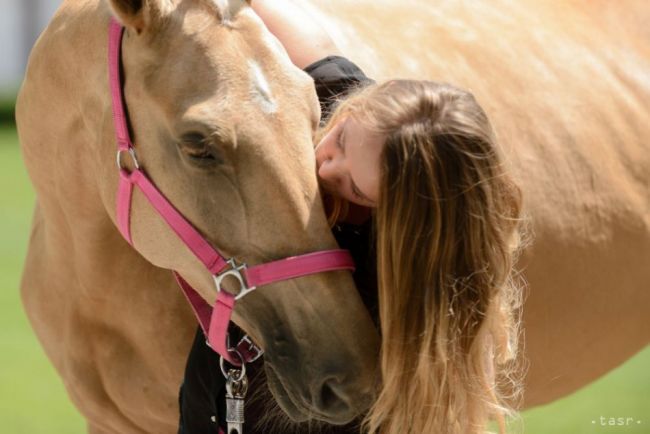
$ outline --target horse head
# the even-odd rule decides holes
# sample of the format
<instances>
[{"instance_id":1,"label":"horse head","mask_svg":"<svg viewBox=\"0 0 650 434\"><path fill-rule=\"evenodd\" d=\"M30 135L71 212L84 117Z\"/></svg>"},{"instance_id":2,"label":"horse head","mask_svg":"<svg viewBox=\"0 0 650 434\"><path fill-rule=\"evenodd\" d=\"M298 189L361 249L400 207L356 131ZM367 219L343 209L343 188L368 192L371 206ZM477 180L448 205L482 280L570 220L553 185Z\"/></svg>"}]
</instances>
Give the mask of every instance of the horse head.
<instances>
[{"instance_id":1,"label":"horse head","mask_svg":"<svg viewBox=\"0 0 650 434\"><path fill-rule=\"evenodd\" d=\"M110 0L113 11L126 28L122 48L125 98L139 164L172 204L222 253L253 265L295 255L337 247L325 217L317 183L312 138L319 121L319 106L310 76L292 65L285 51L244 1L187 0L176 2L161 0L136 1ZM333 423L346 423L367 407L373 394L378 335L348 272L336 271L304 277L260 288L240 300L232 318L266 351L265 361L271 389L283 410L297 422L311 417ZM215 302L214 279L145 200L136 194L131 207L131 232L134 248L152 264L179 272L209 303ZM114 219L117 178L114 159L106 157L100 189L105 203ZM114 148L114 131L107 127L102 158ZM125 166L132 164L123 156Z\"/></svg>"}]
</instances>

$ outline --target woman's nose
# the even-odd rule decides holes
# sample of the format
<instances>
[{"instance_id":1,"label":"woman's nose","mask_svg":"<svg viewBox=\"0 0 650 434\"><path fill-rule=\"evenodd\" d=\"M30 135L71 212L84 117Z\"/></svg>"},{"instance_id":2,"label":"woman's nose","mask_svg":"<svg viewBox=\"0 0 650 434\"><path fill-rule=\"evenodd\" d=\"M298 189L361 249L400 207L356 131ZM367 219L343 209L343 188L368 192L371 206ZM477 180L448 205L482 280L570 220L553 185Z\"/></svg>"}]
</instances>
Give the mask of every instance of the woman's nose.
<instances>
[{"instance_id":1,"label":"woman's nose","mask_svg":"<svg viewBox=\"0 0 650 434\"><path fill-rule=\"evenodd\" d=\"M319 177L323 180L333 184L337 182L340 177L341 167L340 161L336 158L326 158L319 167L318 172Z\"/></svg>"}]
</instances>

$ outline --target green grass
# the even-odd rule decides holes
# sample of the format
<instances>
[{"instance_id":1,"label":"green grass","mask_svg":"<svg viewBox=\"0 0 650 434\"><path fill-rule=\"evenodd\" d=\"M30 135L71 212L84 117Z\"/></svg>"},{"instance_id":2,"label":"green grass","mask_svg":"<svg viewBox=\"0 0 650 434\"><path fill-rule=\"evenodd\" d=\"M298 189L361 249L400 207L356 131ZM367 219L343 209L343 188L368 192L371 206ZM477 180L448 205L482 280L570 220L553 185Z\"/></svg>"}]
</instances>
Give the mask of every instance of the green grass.
<instances>
[{"instance_id":1,"label":"green grass","mask_svg":"<svg viewBox=\"0 0 650 434\"><path fill-rule=\"evenodd\" d=\"M14 111L16 97L14 92L0 92L0 127L13 127L15 124L15 109Z\"/></svg>"},{"instance_id":2,"label":"green grass","mask_svg":"<svg viewBox=\"0 0 650 434\"><path fill-rule=\"evenodd\" d=\"M15 130L0 127L0 379L0 434L79 434L84 432L84 422L69 401L60 380L46 358L28 324L20 302L18 287L28 239L34 195L21 160ZM619 368L586 388L561 401L525 412L523 418L525 433L536 434L650 434L650 347ZM608 424L610 418L631 418L635 421L629 426L600 426L602 415Z\"/></svg>"},{"instance_id":3,"label":"green grass","mask_svg":"<svg viewBox=\"0 0 650 434\"><path fill-rule=\"evenodd\" d=\"M552 433L583 434L650 434L650 347L647 348L609 374L568 397L553 403L524 412L524 432L528 434L548 434ZM619 418L623 419L623 425L618 425ZM615 425L609 425L613 417Z\"/></svg>"},{"instance_id":4,"label":"green grass","mask_svg":"<svg viewBox=\"0 0 650 434\"><path fill-rule=\"evenodd\" d=\"M45 356L28 323L20 301L18 288L28 240L34 197L19 151L16 133L13 128L0 128L0 334L0 433L8 434L80 434L85 432L85 423L68 399L61 381Z\"/></svg>"}]
</instances>

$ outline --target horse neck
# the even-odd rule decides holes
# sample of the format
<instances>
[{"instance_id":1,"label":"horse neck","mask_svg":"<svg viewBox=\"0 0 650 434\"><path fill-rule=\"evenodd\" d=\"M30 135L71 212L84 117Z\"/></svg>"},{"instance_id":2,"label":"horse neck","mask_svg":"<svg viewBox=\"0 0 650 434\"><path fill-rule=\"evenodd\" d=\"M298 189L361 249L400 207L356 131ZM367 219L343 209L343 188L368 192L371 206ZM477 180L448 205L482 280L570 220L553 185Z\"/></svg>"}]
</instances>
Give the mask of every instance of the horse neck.
<instances>
[{"instance_id":1,"label":"horse neck","mask_svg":"<svg viewBox=\"0 0 650 434\"><path fill-rule=\"evenodd\" d=\"M143 259L121 236L110 214L114 208L118 174L115 159L116 146L111 118L106 49L109 12L105 5L100 13L81 2L68 1L63 4L33 49L17 108L18 123L25 162L37 194L40 215L44 218L49 248L57 252L65 252L69 259L56 264L77 275L111 273L112 264L128 257L132 267L145 273L154 267ZM99 188L108 179L115 184L114 188Z\"/></svg>"}]
</instances>

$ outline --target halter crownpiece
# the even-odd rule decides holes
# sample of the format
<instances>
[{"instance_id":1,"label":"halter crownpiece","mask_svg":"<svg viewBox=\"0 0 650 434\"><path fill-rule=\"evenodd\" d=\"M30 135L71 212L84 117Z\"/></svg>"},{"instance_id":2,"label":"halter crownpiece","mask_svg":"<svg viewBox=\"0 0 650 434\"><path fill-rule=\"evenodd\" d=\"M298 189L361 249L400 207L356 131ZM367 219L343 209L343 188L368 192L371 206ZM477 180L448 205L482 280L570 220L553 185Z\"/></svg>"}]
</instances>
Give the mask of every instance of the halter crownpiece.
<instances>
[{"instance_id":1,"label":"halter crownpiece","mask_svg":"<svg viewBox=\"0 0 650 434\"><path fill-rule=\"evenodd\" d=\"M354 263L349 251L337 249L315 252L248 267L245 263L239 263L234 258L226 259L204 238L164 196L147 176L137 160L135 149L128 130L120 72L121 66L121 44L124 28L112 17L109 26L109 79L114 123L117 142L117 163L119 174L116 215L118 228L125 239L133 246L130 230L131 201L134 185L138 188L157 212L197 258L201 261L213 276L218 296L214 306L210 306L178 273L174 272L177 281L191 305L207 339L208 344L227 361L234 366L241 366L258 358L263 352L246 335L234 348L230 348L228 341L228 327L236 300L240 299L260 286L303 276L334 270L354 270ZM221 284L226 277L234 277L241 287L236 295L222 290ZM126 152L131 156L134 168L130 171L124 168L122 161Z\"/></svg>"}]
</instances>

